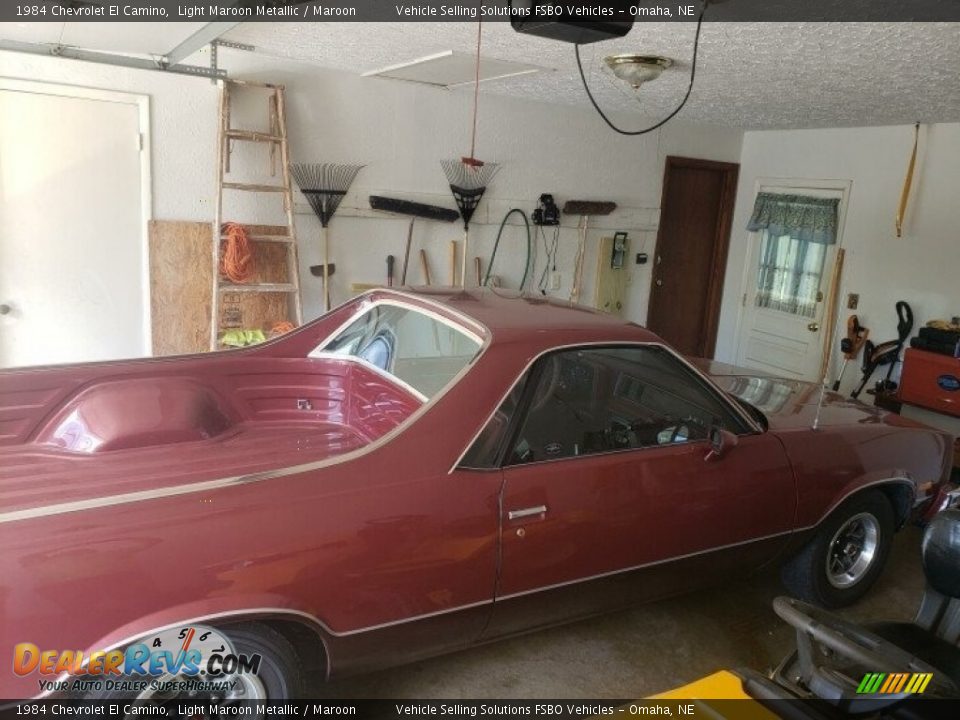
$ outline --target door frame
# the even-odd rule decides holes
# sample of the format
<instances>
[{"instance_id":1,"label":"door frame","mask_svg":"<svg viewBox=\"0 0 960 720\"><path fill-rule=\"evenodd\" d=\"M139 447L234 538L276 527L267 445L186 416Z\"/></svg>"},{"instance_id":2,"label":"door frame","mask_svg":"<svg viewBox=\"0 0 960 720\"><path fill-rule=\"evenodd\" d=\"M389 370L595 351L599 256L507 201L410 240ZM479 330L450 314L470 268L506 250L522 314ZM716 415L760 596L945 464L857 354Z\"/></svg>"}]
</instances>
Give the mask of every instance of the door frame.
<instances>
[{"instance_id":1,"label":"door frame","mask_svg":"<svg viewBox=\"0 0 960 720\"><path fill-rule=\"evenodd\" d=\"M843 247L844 230L853 184L852 179L804 179L773 177L758 177L755 181L749 207L746 211L746 216L752 215L757 195L764 191L780 192L786 194L790 191L812 190L821 192L832 191L840 193L840 202L838 207L837 240L834 247L838 250ZM744 339L744 320L746 313L746 304L752 269L750 262L754 243L758 234L756 231L745 230L746 235L745 260L741 276L735 332L734 364L739 359ZM841 325L835 320L842 314L839 299L839 292L844 280L842 274L837 280L839 286L837 290L837 318L834 318L834 337ZM826 372L829 376L835 359L831 350ZM830 296L831 288L827 287L824 292L825 298ZM836 338L832 337L823 340L832 344Z\"/></svg>"},{"instance_id":2,"label":"door frame","mask_svg":"<svg viewBox=\"0 0 960 720\"><path fill-rule=\"evenodd\" d=\"M670 171L674 168L688 168L721 171L723 175L719 212L715 231L711 264L712 269L708 279L707 296L703 330L697 356L713 358L718 331L724 284L740 168L740 164L669 155L665 160L656 245L654 251L654 265L659 256L660 244L663 238L663 213L669 190ZM656 271L650 273L649 301L647 315L647 323L656 305L656 295L653 291Z\"/></svg>"},{"instance_id":3,"label":"door frame","mask_svg":"<svg viewBox=\"0 0 960 720\"><path fill-rule=\"evenodd\" d=\"M138 111L141 202L141 266L142 296L143 350L147 356L152 356L152 330L149 231L149 224L153 217L152 202L152 188L150 114L150 100L148 95L123 92L90 87L38 81L0 76L0 91L8 91L82 99L131 105Z\"/></svg>"}]
</instances>

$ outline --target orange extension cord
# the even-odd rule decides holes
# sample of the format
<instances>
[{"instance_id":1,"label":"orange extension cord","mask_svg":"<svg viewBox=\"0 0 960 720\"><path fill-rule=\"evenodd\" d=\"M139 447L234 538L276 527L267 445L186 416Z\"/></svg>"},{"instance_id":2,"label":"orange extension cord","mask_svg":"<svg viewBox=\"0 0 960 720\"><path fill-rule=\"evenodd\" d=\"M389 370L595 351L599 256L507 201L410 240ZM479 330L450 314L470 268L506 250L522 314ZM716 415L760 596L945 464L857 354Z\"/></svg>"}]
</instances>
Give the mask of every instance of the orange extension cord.
<instances>
[{"instance_id":1,"label":"orange extension cord","mask_svg":"<svg viewBox=\"0 0 960 720\"><path fill-rule=\"evenodd\" d=\"M277 321L272 327L270 332L271 336L275 336L286 333L296 328L295 325L288 321Z\"/></svg>"},{"instance_id":2,"label":"orange extension cord","mask_svg":"<svg viewBox=\"0 0 960 720\"><path fill-rule=\"evenodd\" d=\"M233 283L242 284L249 282L254 275L254 265L251 245L246 228L242 224L229 222L223 226L223 231L226 237L222 250L220 262L220 272Z\"/></svg>"}]
</instances>

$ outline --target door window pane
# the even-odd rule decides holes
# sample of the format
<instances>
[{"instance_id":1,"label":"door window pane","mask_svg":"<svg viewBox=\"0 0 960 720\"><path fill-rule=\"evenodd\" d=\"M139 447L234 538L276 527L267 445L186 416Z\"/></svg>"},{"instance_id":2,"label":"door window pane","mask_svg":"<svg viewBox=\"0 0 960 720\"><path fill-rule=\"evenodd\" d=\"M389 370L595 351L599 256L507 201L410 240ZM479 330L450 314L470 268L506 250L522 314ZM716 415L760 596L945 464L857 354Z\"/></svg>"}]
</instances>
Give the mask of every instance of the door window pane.
<instances>
[{"instance_id":1,"label":"door window pane","mask_svg":"<svg viewBox=\"0 0 960 720\"><path fill-rule=\"evenodd\" d=\"M507 460L509 465L597 453L707 440L711 426L718 426L740 434L747 429L729 406L691 370L665 349L657 346L623 348L596 348L558 352L542 358L537 367L539 378L530 398L529 409Z\"/></svg>"},{"instance_id":2,"label":"door window pane","mask_svg":"<svg viewBox=\"0 0 960 720\"><path fill-rule=\"evenodd\" d=\"M757 306L807 317L815 317L818 298L828 245L798 239L789 235L772 235L765 229L762 233L761 247L757 279L757 293L755 301Z\"/></svg>"},{"instance_id":3,"label":"door window pane","mask_svg":"<svg viewBox=\"0 0 960 720\"><path fill-rule=\"evenodd\" d=\"M499 466L499 461L506 442L511 423L518 407L529 377L529 373L525 373L512 389L495 413L487 423L461 461L459 467L471 469L491 469Z\"/></svg>"}]
</instances>

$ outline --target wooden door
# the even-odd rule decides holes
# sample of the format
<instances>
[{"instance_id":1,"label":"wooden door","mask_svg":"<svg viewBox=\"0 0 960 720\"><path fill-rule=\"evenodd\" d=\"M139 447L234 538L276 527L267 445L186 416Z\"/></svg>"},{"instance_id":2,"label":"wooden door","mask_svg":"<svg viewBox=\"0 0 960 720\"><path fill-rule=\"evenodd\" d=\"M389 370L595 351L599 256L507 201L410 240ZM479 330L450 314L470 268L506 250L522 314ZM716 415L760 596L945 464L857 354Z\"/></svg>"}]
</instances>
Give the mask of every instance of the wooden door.
<instances>
[{"instance_id":1,"label":"wooden door","mask_svg":"<svg viewBox=\"0 0 960 720\"><path fill-rule=\"evenodd\" d=\"M668 156L666 160L661 207L661 215L653 268L647 326L684 354L711 358L715 344L739 165L705 160Z\"/></svg>"}]
</instances>

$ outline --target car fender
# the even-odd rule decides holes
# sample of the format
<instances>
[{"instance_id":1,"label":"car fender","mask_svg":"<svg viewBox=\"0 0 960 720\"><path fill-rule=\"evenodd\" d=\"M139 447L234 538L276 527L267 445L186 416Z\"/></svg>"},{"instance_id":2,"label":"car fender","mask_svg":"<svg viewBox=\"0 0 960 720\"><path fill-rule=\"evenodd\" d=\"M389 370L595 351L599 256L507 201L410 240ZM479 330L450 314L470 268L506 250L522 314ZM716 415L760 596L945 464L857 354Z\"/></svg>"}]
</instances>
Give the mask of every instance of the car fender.
<instances>
[{"instance_id":1,"label":"car fender","mask_svg":"<svg viewBox=\"0 0 960 720\"><path fill-rule=\"evenodd\" d=\"M86 648L83 655L88 658L92 652L122 649L140 639L168 629L195 624L201 624L219 627L233 623L247 621L281 620L293 622L312 631L323 646L324 652L329 657L329 636L331 632L321 620L304 608L298 607L290 600L278 595L250 595L207 599L183 604L145 615L118 627ZM70 675L63 673L56 680L65 680ZM44 697L50 693L44 693L36 697Z\"/></svg>"},{"instance_id":2,"label":"car fender","mask_svg":"<svg viewBox=\"0 0 960 720\"><path fill-rule=\"evenodd\" d=\"M890 500L896 514L898 530L906 523L917 500L917 485L908 472L901 470L870 473L849 479L835 494L834 498L818 509L816 515L810 513L798 519L797 528L780 557L789 558L805 546L816 533L824 522L845 502L859 493L872 489L877 489L885 493Z\"/></svg>"}]
</instances>

